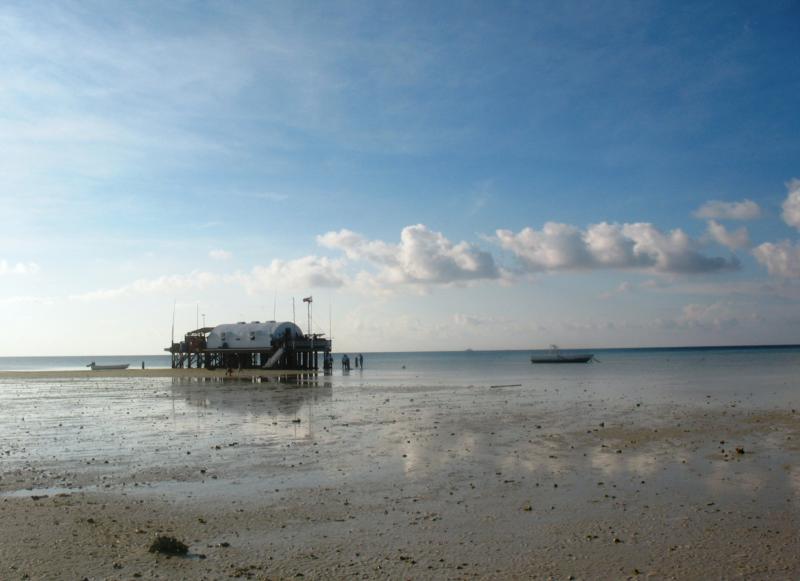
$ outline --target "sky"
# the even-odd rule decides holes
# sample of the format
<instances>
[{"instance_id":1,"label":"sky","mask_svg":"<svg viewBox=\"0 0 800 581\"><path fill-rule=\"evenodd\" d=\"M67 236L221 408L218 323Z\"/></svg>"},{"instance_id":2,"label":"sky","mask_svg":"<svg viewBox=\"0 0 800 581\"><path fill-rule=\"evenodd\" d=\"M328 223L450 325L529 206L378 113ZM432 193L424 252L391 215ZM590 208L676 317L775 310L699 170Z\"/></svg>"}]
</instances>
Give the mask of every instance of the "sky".
<instances>
[{"instance_id":1,"label":"sky","mask_svg":"<svg viewBox=\"0 0 800 581\"><path fill-rule=\"evenodd\" d=\"M698 345L800 343L800 2L694 2L609 0L550 2L5 2L0 5L0 301L0 356L156 354L169 344L174 309L176 336L201 324L278 319L309 326L303 297L313 296L313 331L331 334L338 351L501 349Z\"/></svg>"}]
</instances>

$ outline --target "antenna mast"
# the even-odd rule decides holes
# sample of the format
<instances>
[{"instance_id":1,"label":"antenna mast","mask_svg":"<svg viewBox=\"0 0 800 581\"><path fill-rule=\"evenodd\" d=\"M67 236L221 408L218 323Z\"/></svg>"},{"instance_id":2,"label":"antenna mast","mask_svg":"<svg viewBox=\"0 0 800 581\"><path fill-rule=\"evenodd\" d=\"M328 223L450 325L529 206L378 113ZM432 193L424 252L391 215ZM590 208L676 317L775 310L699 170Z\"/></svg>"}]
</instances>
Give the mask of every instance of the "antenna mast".
<instances>
[{"instance_id":1,"label":"antenna mast","mask_svg":"<svg viewBox=\"0 0 800 581\"><path fill-rule=\"evenodd\" d=\"M303 302L308 303L308 335L312 335L312 310L313 296L310 296L303 298Z\"/></svg>"}]
</instances>

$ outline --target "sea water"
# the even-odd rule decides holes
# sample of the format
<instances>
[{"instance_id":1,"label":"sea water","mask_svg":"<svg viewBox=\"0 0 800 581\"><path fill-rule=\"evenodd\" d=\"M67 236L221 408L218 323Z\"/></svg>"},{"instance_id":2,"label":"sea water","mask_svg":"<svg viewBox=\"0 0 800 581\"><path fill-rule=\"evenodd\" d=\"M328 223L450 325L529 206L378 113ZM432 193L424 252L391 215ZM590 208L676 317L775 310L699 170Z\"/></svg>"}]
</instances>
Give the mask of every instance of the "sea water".
<instances>
[{"instance_id":1,"label":"sea water","mask_svg":"<svg viewBox=\"0 0 800 581\"><path fill-rule=\"evenodd\" d=\"M532 421L557 434L586 433L586 428L615 417L653 425L677 409L742 413L749 409L785 410L800 409L800 346L770 348L594 350L597 361L588 364L532 365L529 351L397 353L364 353L364 368L342 372L338 354L334 373L257 380L138 377L59 377L57 372L41 377L0 377L0 455L3 475L0 492L35 489L39 483L63 482L65 487L110 485L139 480L182 482L190 465L228 466L227 462L251 462L253 457L274 466L281 478L299 479L286 484L335 483L344 473L368 477L372 466L363 459L399 458L396 478L406 478L411 460L435 467L431 450L413 452L421 433L453 432L472 442L470 449L496 455L491 440L494 425L504 425L520 438ZM0 358L0 369L30 370L85 369L86 357ZM335 465L309 464L313 456L299 456L308 470L286 470L287 451L296 445L310 453L310 446L322 446L336 459ZM99 363L146 363L147 368L168 366L167 356L93 357Z\"/></svg>"},{"instance_id":2,"label":"sea water","mask_svg":"<svg viewBox=\"0 0 800 581\"><path fill-rule=\"evenodd\" d=\"M755 404L780 406L795 399L800 393L800 346L769 346L761 347L642 348L638 349L601 349L586 351L595 354L595 361L585 364L530 364L531 351L490 351L379 353L365 355L364 371L353 370L348 374L336 373L341 383L360 385L422 385L464 387L520 384L531 388L545 389L565 400L575 397L576 393L588 389L600 396L612 397L635 396L660 401L698 401L709 395L742 398ZM565 355L578 352L564 350Z\"/></svg>"},{"instance_id":3,"label":"sea water","mask_svg":"<svg viewBox=\"0 0 800 581\"><path fill-rule=\"evenodd\" d=\"M779 405L791 400L797 393L800 368L800 345L794 346L656 348L591 350L596 360L587 364L530 364L531 351L390 352L364 354L364 369L351 368L349 374L341 369L341 354L334 354L335 371L325 379L332 385L359 387L399 387L440 386L461 387L517 385L548 389L568 399L576 389L590 389L605 396L634 395L668 401L691 401L709 394L742 397L760 404L771 403ZM0 371L37 371L84 370L92 360L100 365L127 363L133 368L169 368L169 355L124 355L115 356L0 357ZM3 384L18 384L21 380L0 382L0 399ZM350 353L352 367L356 353Z\"/></svg>"}]
</instances>

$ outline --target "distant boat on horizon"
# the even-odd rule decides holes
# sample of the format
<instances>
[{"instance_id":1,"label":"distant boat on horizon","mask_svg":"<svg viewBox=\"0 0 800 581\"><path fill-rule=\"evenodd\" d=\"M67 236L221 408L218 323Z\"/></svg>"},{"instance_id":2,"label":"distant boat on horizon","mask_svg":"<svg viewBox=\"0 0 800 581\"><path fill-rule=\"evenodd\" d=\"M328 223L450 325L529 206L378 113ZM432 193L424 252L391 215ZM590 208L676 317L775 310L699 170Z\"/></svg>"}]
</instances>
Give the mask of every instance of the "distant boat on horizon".
<instances>
[{"instance_id":1,"label":"distant boat on horizon","mask_svg":"<svg viewBox=\"0 0 800 581\"><path fill-rule=\"evenodd\" d=\"M124 370L128 368L130 364L118 364L98 365L94 362L92 362L86 366L94 371L115 370Z\"/></svg>"},{"instance_id":2,"label":"distant boat on horizon","mask_svg":"<svg viewBox=\"0 0 800 581\"><path fill-rule=\"evenodd\" d=\"M557 345L551 345L551 348L548 354L540 356L532 355L530 359L532 364L553 364L576 363L586 363L592 361L594 358L594 354L582 354L564 355Z\"/></svg>"}]
</instances>

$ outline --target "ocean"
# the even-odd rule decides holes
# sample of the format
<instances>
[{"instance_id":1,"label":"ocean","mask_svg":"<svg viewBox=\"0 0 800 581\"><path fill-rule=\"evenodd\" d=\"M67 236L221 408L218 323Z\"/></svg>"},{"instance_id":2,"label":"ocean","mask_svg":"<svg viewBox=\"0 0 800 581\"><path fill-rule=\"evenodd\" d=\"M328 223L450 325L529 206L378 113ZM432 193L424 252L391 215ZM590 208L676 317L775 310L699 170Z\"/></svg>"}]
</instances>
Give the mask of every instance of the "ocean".
<instances>
[{"instance_id":1,"label":"ocean","mask_svg":"<svg viewBox=\"0 0 800 581\"><path fill-rule=\"evenodd\" d=\"M800 345L768 346L593 349L597 361L587 364L561 365L532 365L529 360L532 350L490 351L402 352L364 353L365 370L352 369L348 375L341 371L341 354L335 354L336 369L326 380L334 385L351 386L433 386L469 387L518 384L555 390L569 398L570 389L590 387L594 391L609 395L639 395L662 400L694 400L699 393L738 395L760 402L772 401L779 403L794 396L800 367ZM99 364L128 363L134 368L169 368L169 355L122 355L113 356L0 357L0 371L38 371L83 370L91 360Z\"/></svg>"}]
</instances>

